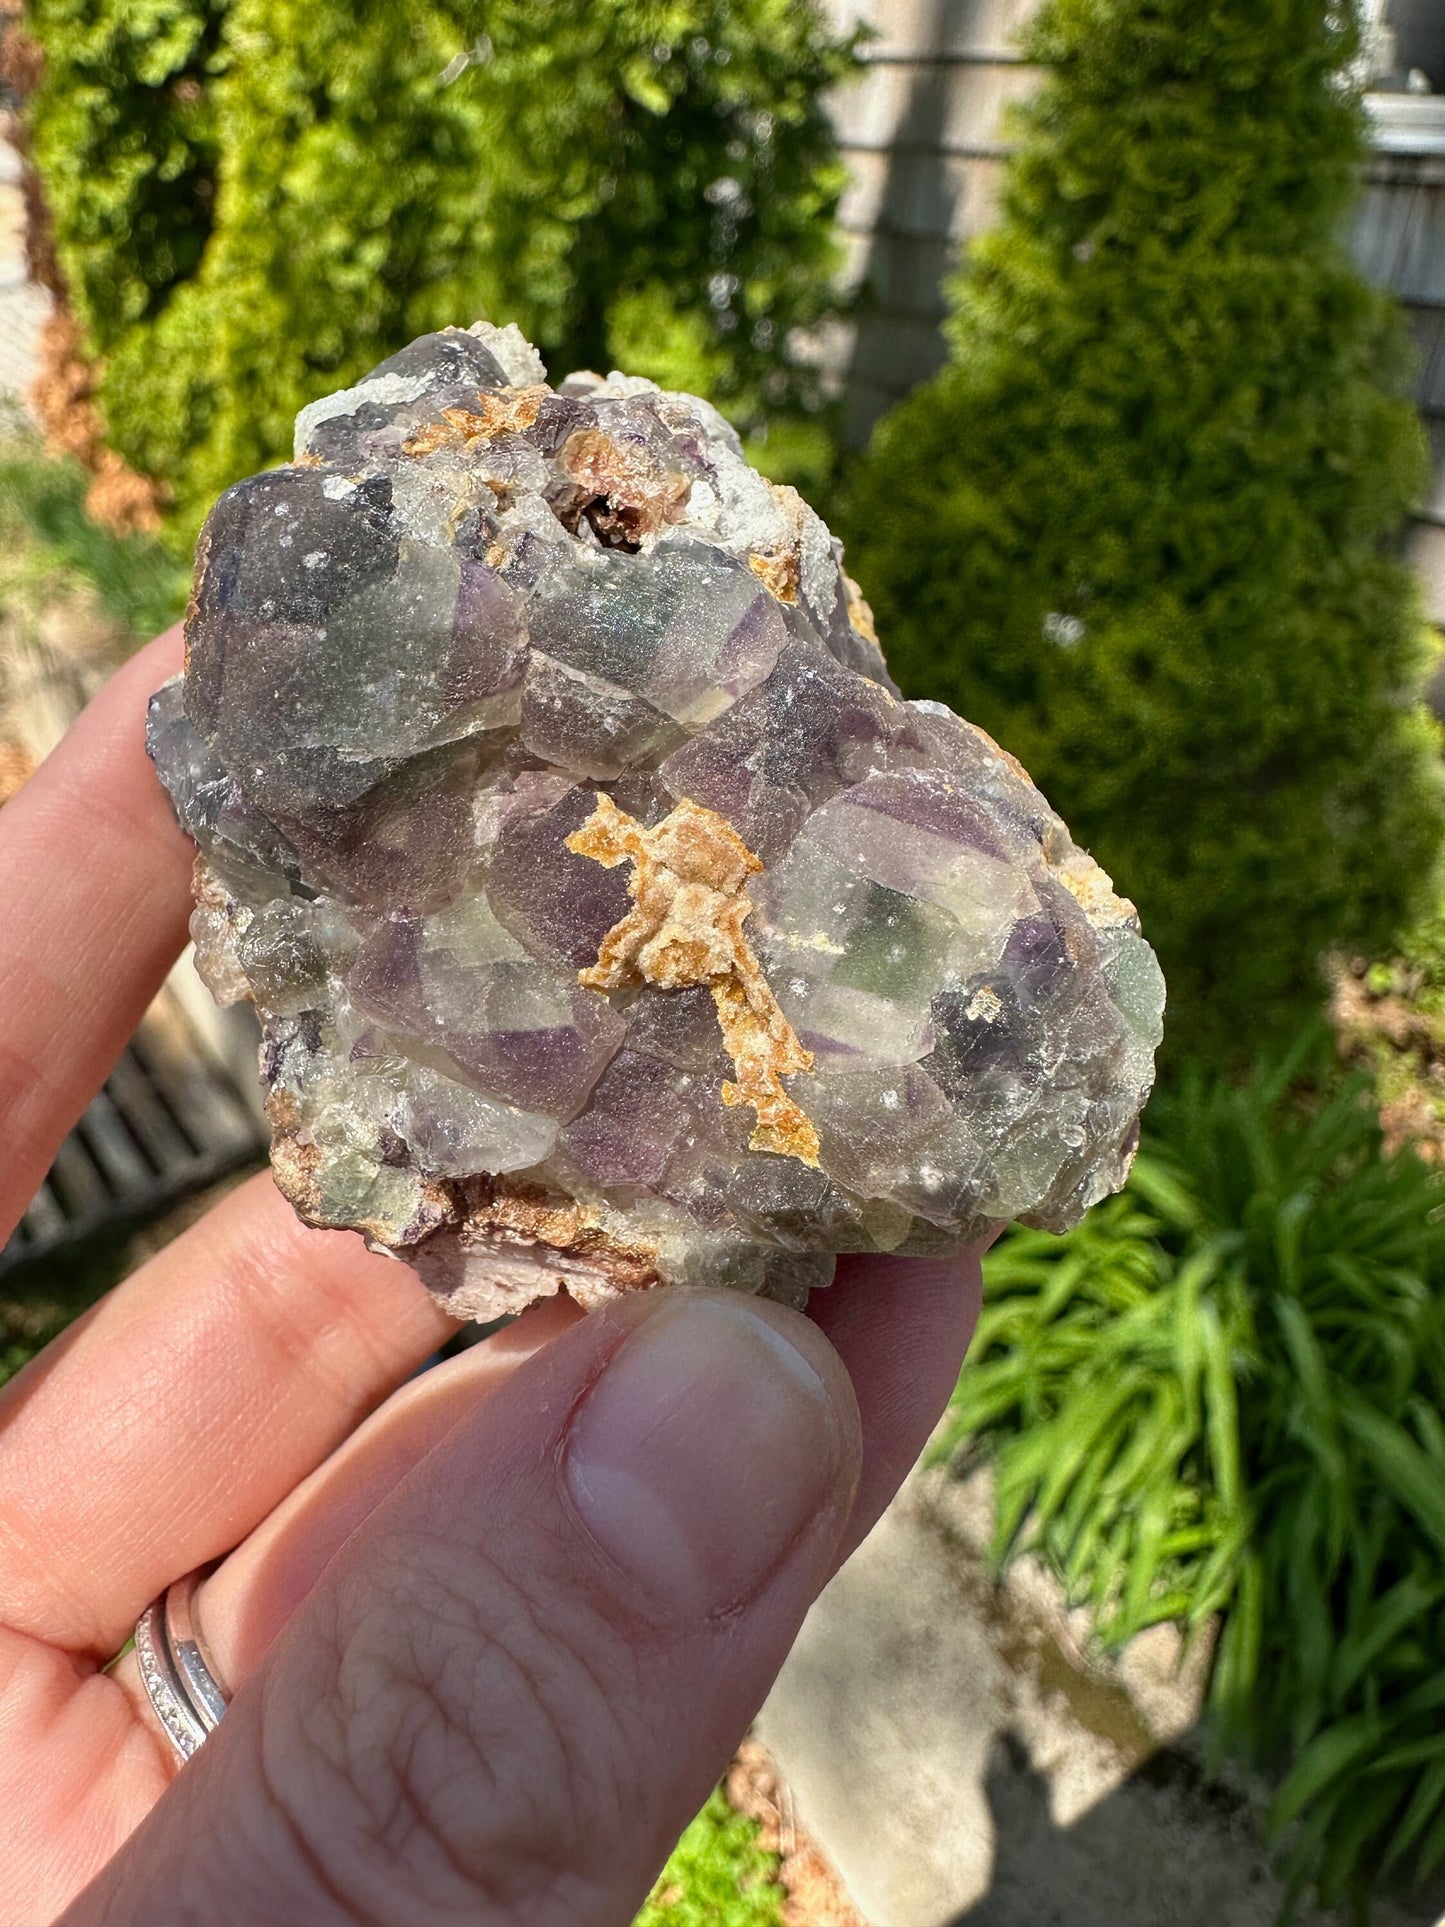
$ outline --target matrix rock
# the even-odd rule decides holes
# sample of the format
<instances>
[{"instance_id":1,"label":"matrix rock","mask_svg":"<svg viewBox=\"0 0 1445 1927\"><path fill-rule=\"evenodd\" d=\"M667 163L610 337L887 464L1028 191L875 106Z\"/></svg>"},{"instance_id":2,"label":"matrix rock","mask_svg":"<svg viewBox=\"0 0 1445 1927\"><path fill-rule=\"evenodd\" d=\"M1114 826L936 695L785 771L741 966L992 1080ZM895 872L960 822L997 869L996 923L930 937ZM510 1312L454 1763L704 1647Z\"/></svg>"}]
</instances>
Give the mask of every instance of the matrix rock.
<instances>
[{"instance_id":1,"label":"matrix rock","mask_svg":"<svg viewBox=\"0 0 1445 1927\"><path fill-rule=\"evenodd\" d=\"M152 700L150 752L199 853L194 931L199 969L219 1001L255 1001L277 1182L307 1222L350 1228L411 1263L452 1310L485 1318L564 1288L585 1304L659 1282L722 1283L799 1302L846 1251L941 1252L1010 1218L1061 1230L1125 1179L1161 1033L1162 978L1135 916L1008 754L939 704L900 701L837 543L798 496L747 467L735 433L706 402L630 378L575 375L554 390L518 331L481 325L425 337L298 418L294 464L243 481L221 497L200 540L184 675Z\"/></svg>"}]
</instances>

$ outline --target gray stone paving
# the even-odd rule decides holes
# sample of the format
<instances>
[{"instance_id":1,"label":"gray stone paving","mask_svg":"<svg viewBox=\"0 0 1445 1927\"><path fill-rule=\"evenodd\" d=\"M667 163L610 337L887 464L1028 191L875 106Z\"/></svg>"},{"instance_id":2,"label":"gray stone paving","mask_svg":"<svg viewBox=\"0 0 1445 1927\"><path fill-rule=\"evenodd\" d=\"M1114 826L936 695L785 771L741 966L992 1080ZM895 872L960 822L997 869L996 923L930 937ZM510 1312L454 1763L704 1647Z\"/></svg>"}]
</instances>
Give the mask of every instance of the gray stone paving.
<instances>
[{"instance_id":1,"label":"gray stone paving","mask_svg":"<svg viewBox=\"0 0 1445 1927\"><path fill-rule=\"evenodd\" d=\"M987 1573L988 1495L930 1474L915 1478L816 1606L759 1720L760 1735L789 1781L801 1820L835 1864L851 1897L873 1927L1274 1927L1281 1895L1242 1791L1223 1792L1203 1779L1193 1739L1204 1654L1178 1674L1179 1651L1168 1629L1154 1629L1107 1672L1084 1660L1080 1623L1063 1614L1047 1576L1025 1565L1001 1591ZM1426 1927L1445 1918L1424 1902L1407 1912L1378 1907L1373 1927ZM1295 1927L1323 1927L1322 1916L1302 1908Z\"/></svg>"}]
</instances>

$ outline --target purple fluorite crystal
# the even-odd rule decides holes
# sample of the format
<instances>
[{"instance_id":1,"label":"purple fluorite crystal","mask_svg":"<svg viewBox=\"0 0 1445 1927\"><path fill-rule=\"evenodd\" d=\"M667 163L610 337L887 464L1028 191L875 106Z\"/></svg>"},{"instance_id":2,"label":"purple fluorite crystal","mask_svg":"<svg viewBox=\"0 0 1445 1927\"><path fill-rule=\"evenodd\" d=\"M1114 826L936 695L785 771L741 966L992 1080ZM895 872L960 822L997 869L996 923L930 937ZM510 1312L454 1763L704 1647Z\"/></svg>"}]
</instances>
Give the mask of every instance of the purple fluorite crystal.
<instances>
[{"instance_id":1,"label":"purple fluorite crystal","mask_svg":"<svg viewBox=\"0 0 1445 1927\"><path fill-rule=\"evenodd\" d=\"M1160 1034L1163 982L1134 915L1008 755L940 705L899 701L838 546L806 504L746 466L735 434L706 402L622 377L574 376L555 391L515 328L429 335L298 419L295 463L229 489L202 534L185 676L153 698L149 745L184 826L199 844L196 957L216 997L258 1006L277 1181L309 1222L352 1227L411 1262L454 1309L485 1316L564 1287L584 1302L660 1281L725 1283L797 1300L847 1251L938 1252L1009 1217L1061 1229L1124 1180Z\"/></svg>"}]
</instances>

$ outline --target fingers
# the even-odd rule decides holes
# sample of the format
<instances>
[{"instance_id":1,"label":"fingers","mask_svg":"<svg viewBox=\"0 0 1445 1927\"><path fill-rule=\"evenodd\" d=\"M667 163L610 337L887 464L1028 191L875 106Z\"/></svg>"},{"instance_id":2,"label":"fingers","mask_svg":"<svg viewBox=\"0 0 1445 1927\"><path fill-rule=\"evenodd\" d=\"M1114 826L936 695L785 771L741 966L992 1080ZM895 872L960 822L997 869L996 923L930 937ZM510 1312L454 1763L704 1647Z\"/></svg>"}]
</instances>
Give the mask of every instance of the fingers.
<instances>
[{"instance_id":1,"label":"fingers","mask_svg":"<svg viewBox=\"0 0 1445 1927\"><path fill-rule=\"evenodd\" d=\"M92 1311L0 1392L0 1623L76 1652L107 1660L127 1639L139 1614L166 1583L241 1541L454 1327L406 1267L369 1254L356 1236L304 1228L265 1176L242 1187Z\"/></svg>"},{"instance_id":2,"label":"fingers","mask_svg":"<svg viewBox=\"0 0 1445 1927\"><path fill-rule=\"evenodd\" d=\"M856 1504L841 1556L846 1557L871 1529L919 1457L955 1386L978 1319L981 1297L981 1248L936 1259L859 1256L840 1259L836 1284L811 1298L809 1312L848 1367L859 1403L864 1439L864 1456Z\"/></svg>"},{"instance_id":3,"label":"fingers","mask_svg":"<svg viewBox=\"0 0 1445 1927\"><path fill-rule=\"evenodd\" d=\"M535 1305L504 1331L401 1387L252 1533L203 1585L196 1608L222 1678L232 1687L249 1677L345 1541L459 1421L476 1411L522 1362L584 1315L570 1300L560 1297Z\"/></svg>"},{"instance_id":4,"label":"fingers","mask_svg":"<svg viewBox=\"0 0 1445 1927\"><path fill-rule=\"evenodd\" d=\"M69 1925L163 1917L225 1927L293 1920L419 1927L442 1921L625 1923L757 1706L836 1555L852 1508L859 1452L857 1406L845 1370L813 1325L796 1314L725 1293L648 1293L582 1320L524 1362L442 1438L346 1541L213 1737L98 1881L64 1916Z\"/></svg>"},{"instance_id":5,"label":"fingers","mask_svg":"<svg viewBox=\"0 0 1445 1927\"><path fill-rule=\"evenodd\" d=\"M185 940L193 850L179 830L144 750L144 719L148 694L181 666L181 635L178 627L152 643L111 679L48 759L0 814L0 1146L0 1243L26 1208L62 1139L104 1079Z\"/></svg>"},{"instance_id":6,"label":"fingers","mask_svg":"<svg viewBox=\"0 0 1445 1927\"><path fill-rule=\"evenodd\" d=\"M0 1627L0 1920L8 1927L38 1927L53 1920L64 1906L107 1862L156 1801L172 1775L149 1727L136 1721L133 1706L104 1674L79 1678L73 1661L55 1649Z\"/></svg>"},{"instance_id":7,"label":"fingers","mask_svg":"<svg viewBox=\"0 0 1445 1927\"><path fill-rule=\"evenodd\" d=\"M442 1437L528 1357L582 1315L561 1297L535 1306L510 1328L396 1392L204 1582L197 1610L222 1677L233 1688L248 1678L340 1546ZM861 1414L863 1455L859 1490L839 1557L863 1539L915 1461L952 1390L977 1317L980 1287L978 1254L971 1251L946 1260L848 1259L833 1289L816 1295L809 1311L848 1366ZM147 1716L135 1665L126 1661L119 1673L143 1718Z\"/></svg>"},{"instance_id":8,"label":"fingers","mask_svg":"<svg viewBox=\"0 0 1445 1927\"><path fill-rule=\"evenodd\" d=\"M198 1609L223 1677L233 1687L249 1676L339 1547L443 1436L527 1358L583 1315L560 1297L535 1306L510 1328L396 1392L226 1560L204 1586ZM839 1557L845 1556L869 1531L913 1465L951 1394L977 1318L981 1286L978 1253L970 1251L943 1261L856 1257L842 1262L836 1286L814 1296L808 1315L825 1331L850 1373L862 1423L862 1465L857 1497Z\"/></svg>"}]
</instances>

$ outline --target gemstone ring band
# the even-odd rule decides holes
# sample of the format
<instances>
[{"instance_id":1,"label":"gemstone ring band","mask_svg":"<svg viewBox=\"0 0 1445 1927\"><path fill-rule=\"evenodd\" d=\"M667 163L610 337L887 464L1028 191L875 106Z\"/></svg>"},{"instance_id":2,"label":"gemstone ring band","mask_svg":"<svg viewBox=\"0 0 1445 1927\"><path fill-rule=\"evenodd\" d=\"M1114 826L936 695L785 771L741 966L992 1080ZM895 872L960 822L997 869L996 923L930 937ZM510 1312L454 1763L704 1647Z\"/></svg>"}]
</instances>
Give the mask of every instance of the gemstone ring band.
<instances>
[{"instance_id":1,"label":"gemstone ring band","mask_svg":"<svg viewBox=\"0 0 1445 1927\"><path fill-rule=\"evenodd\" d=\"M181 1760L189 1759L220 1722L229 1701L196 1626L193 1605L200 1574L193 1572L176 1581L144 1611L136 1626L135 1647L142 1682L152 1708Z\"/></svg>"}]
</instances>

